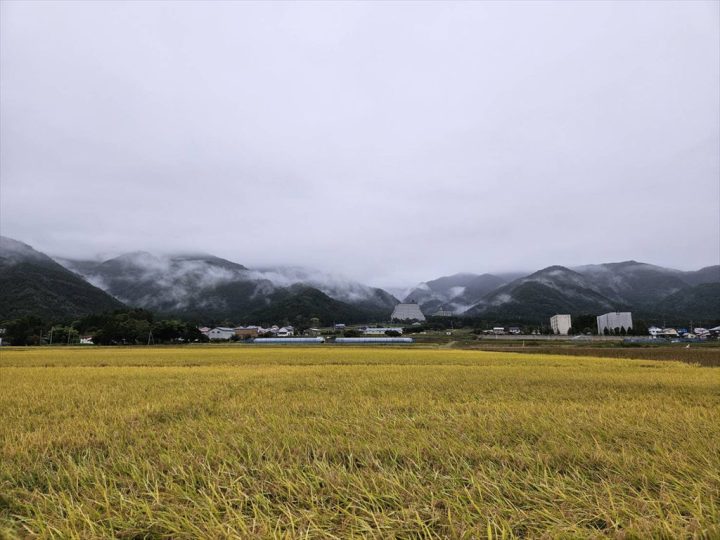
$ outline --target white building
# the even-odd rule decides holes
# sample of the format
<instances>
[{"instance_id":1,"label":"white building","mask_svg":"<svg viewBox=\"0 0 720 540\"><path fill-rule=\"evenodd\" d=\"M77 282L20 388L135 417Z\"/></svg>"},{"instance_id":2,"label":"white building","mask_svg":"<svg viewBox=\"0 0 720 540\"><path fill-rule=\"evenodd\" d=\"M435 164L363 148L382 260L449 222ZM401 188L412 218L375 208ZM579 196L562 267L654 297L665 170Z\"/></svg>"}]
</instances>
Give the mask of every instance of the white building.
<instances>
[{"instance_id":1,"label":"white building","mask_svg":"<svg viewBox=\"0 0 720 540\"><path fill-rule=\"evenodd\" d=\"M391 320L406 321L425 321L426 319L417 303L400 303L395 306L390 318Z\"/></svg>"},{"instance_id":2,"label":"white building","mask_svg":"<svg viewBox=\"0 0 720 540\"><path fill-rule=\"evenodd\" d=\"M602 335L606 329L611 333L624 329L627 331L633 329L632 314L629 312L610 312L596 317L597 319L598 333Z\"/></svg>"},{"instance_id":3,"label":"white building","mask_svg":"<svg viewBox=\"0 0 720 540\"><path fill-rule=\"evenodd\" d=\"M283 327L278 329L276 333L277 337L290 337L294 335L294 329L291 325L287 327Z\"/></svg>"},{"instance_id":4,"label":"white building","mask_svg":"<svg viewBox=\"0 0 720 540\"><path fill-rule=\"evenodd\" d=\"M571 315L567 314L557 314L550 318L550 324L554 334L564 335L568 335L570 329L572 325L571 320Z\"/></svg>"},{"instance_id":5,"label":"white building","mask_svg":"<svg viewBox=\"0 0 720 540\"><path fill-rule=\"evenodd\" d=\"M206 334L210 340L228 340L232 338L235 334L235 328L221 327L215 327L207 332Z\"/></svg>"}]
</instances>

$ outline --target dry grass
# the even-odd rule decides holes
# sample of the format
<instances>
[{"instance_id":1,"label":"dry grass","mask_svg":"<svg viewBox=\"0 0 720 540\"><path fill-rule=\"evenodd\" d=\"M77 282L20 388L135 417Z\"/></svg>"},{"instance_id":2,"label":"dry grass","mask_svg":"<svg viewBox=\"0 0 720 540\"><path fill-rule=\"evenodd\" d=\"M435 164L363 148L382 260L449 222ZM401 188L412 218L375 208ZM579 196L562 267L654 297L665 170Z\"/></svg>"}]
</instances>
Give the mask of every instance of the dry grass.
<instances>
[{"instance_id":1,"label":"dry grass","mask_svg":"<svg viewBox=\"0 0 720 540\"><path fill-rule=\"evenodd\" d=\"M386 537L469 538L720 537L720 371L680 363L450 350L345 348L115 348L2 350L0 356L0 535L67 538Z\"/></svg>"},{"instance_id":2,"label":"dry grass","mask_svg":"<svg viewBox=\"0 0 720 540\"><path fill-rule=\"evenodd\" d=\"M720 367L720 347L714 344L710 346L693 344L689 347L685 345L667 346L640 346L636 347L619 345L602 347L578 346L565 344L553 345L547 345L535 343L526 347L519 343L509 345L494 346L490 345L473 346L469 347L481 350L503 352L519 352L530 354L585 356L612 358L622 358L644 360L663 360L680 361L710 367Z\"/></svg>"}]
</instances>

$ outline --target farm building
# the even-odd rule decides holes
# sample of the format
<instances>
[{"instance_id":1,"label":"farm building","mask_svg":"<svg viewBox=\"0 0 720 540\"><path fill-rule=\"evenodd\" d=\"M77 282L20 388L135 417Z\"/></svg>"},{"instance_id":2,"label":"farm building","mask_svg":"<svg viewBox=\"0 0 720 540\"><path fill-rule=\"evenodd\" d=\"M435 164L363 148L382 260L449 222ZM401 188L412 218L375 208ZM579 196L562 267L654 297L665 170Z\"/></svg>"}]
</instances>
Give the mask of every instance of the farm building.
<instances>
[{"instance_id":1,"label":"farm building","mask_svg":"<svg viewBox=\"0 0 720 540\"><path fill-rule=\"evenodd\" d=\"M610 312L596 317L597 319L598 333L602 335L605 331L612 332L623 329L628 330L633 329L632 314L629 312Z\"/></svg>"},{"instance_id":2,"label":"farm building","mask_svg":"<svg viewBox=\"0 0 720 540\"><path fill-rule=\"evenodd\" d=\"M367 327L362 330L362 334L369 335L376 335L381 336L385 335L389 331L393 331L402 334L404 329L401 327L387 327L377 328Z\"/></svg>"},{"instance_id":3,"label":"farm building","mask_svg":"<svg viewBox=\"0 0 720 540\"><path fill-rule=\"evenodd\" d=\"M235 334L235 329L226 327L215 327L206 333L209 339L214 340L228 340L232 338Z\"/></svg>"},{"instance_id":4,"label":"farm building","mask_svg":"<svg viewBox=\"0 0 720 540\"><path fill-rule=\"evenodd\" d=\"M417 303L401 303L396 305L391 315L390 319L400 321L425 321L426 319Z\"/></svg>"},{"instance_id":5,"label":"farm building","mask_svg":"<svg viewBox=\"0 0 720 540\"><path fill-rule=\"evenodd\" d=\"M568 335L570 329L572 325L571 320L571 315L567 314L557 314L550 318L550 323L552 330L554 334L564 335Z\"/></svg>"}]
</instances>

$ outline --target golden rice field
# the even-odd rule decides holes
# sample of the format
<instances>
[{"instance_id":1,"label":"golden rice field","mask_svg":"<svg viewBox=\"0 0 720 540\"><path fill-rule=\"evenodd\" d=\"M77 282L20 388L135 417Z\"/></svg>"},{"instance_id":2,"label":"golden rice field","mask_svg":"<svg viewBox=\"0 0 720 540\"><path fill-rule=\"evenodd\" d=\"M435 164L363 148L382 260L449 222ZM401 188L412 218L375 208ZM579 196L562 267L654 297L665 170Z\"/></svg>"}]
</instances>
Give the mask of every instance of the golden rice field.
<instances>
[{"instance_id":1,"label":"golden rice field","mask_svg":"<svg viewBox=\"0 0 720 540\"><path fill-rule=\"evenodd\" d=\"M3 349L0 359L0 537L15 538L537 538L720 538L720 370L675 362L454 350L318 347L277 348L201 346L181 348L53 348Z\"/></svg>"}]
</instances>

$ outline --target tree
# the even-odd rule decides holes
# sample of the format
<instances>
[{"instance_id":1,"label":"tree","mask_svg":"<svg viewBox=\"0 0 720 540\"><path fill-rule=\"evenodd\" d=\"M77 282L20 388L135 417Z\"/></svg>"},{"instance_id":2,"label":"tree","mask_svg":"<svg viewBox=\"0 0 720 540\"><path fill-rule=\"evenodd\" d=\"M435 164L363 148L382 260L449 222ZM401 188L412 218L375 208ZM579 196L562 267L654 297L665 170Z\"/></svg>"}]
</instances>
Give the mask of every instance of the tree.
<instances>
[{"instance_id":1,"label":"tree","mask_svg":"<svg viewBox=\"0 0 720 540\"><path fill-rule=\"evenodd\" d=\"M79 332L71 326L64 326L60 325L51 327L52 343L54 345L78 343L79 341Z\"/></svg>"},{"instance_id":2,"label":"tree","mask_svg":"<svg viewBox=\"0 0 720 540\"><path fill-rule=\"evenodd\" d=\"M43 322L40 318L33 316L28 316L10 321L6 325L5 339L13 345L35 345L42 343L43 327Z\"/></svg>"}]
</instances>

